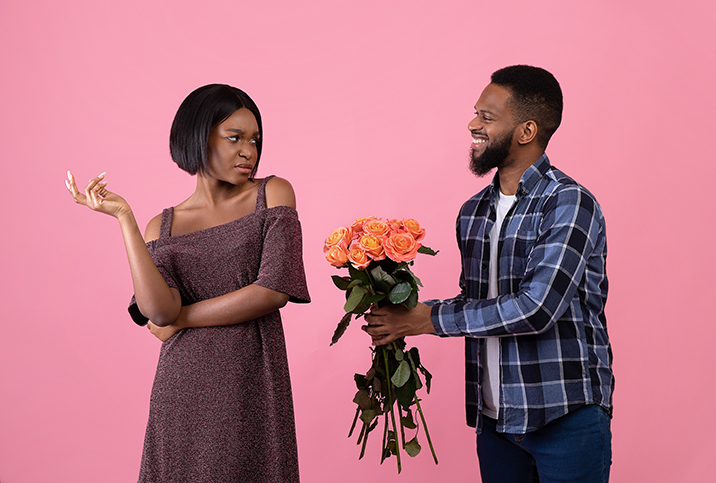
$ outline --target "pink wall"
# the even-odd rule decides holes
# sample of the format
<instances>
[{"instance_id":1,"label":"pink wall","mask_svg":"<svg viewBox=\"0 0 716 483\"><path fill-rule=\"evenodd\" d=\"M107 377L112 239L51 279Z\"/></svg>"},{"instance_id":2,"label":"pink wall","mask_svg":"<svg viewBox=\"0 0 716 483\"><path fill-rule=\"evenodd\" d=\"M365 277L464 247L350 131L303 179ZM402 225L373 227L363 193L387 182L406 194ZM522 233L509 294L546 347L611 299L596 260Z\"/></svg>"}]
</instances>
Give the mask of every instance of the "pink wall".
<instances>
[{"instance_id":1,"label":"pink wall","mask_svg":"<svg viewBox=\"0 0 716 483\"><path fill-rule=\"evenodd\" d=\"M707 148L716 101L710 89L716 77L716 8L705 2L567 2L387 1L339 2L240 2L31 0L0 5L0 154L6 175L1 192L2 320L0 327L0 482L5 483L110 483L136 480L159 342L130 322L125 309L132 287L116 222L74 206L62 185L67 168L83 180L107 170L110 187L130 200L141 223L192 193L194 181L174 167L168 156L168 130L177 105L192 88L211 82L228 82L249 91L263 111L266 142L261 173L288 177L297 191L305 239L305 260L314 303L284 310L294 388L302 477L305 482L359 482L368 474L383 481L478 481L473 434L463 423L462 340L414 339L435 376L433 393L423 402L441 463L436 468L426 453L404 464L404 474L396 477L393 460L380 468L375 444L360 463L354 441L345 438L353 413L353 373L367 369L369 340L354 326L336 347L327 346L343 302L328 277L335 272L322 260L321 242L332 228L364 215L417 217L428 229L427 244L442 251L437 258L420 260L415 268L425 284L424 297L447 297L456 293L459 262L452 231L459 204L487 183L470 175L466 167L472 106L493 70L512 63L532 63L551 70L563 85L566 103L564 122L548 149L553 163L593 190L608 217L611 292L607 310L615 357L614 482L707 481L711 476L715 442L713 344L716 333L706 291L714 270L714 201L706 192L716 173L713 152Z\"/></svg>"}]
</instances>

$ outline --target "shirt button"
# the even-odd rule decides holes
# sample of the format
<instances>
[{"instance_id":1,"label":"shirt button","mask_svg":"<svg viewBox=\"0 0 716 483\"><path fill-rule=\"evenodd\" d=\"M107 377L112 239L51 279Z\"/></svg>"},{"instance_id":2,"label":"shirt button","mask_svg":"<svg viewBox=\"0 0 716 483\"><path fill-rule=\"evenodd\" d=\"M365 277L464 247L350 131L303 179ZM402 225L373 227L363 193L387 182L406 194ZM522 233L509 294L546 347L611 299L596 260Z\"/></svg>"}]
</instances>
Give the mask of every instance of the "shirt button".
<instances>
[{"instance_id":1,"label":"shirt button","mask_svg":"<svg viewBox=\"0 0 716 483\"><path fill-rule=\"evenodd\" d=\"M483 263L482 265L482 269L485 270L489 269L488 268L488 264L487 263Z\"/></svg>"}]
</instances>

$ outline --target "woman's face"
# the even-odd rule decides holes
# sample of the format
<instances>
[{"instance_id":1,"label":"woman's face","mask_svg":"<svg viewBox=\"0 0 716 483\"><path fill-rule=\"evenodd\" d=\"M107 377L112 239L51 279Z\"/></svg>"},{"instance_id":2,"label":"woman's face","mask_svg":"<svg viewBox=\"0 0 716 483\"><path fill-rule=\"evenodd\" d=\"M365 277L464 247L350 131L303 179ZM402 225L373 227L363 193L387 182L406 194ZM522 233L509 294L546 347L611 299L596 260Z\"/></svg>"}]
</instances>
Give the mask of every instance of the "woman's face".
<instances>
[{"instance_id":1,"label":"woman's face","mask_svg":"<svg viewBox=\"0 0 716 483\"><path fill-rule=\"evenodd\" d=\"M241 108L211 130L208 145L208 154L209 176L233 184L245 181L250 175L257 160L257 148L256 144L259 137L258 126L254 115L247 108Z\"/></svg>"}]
</instances>

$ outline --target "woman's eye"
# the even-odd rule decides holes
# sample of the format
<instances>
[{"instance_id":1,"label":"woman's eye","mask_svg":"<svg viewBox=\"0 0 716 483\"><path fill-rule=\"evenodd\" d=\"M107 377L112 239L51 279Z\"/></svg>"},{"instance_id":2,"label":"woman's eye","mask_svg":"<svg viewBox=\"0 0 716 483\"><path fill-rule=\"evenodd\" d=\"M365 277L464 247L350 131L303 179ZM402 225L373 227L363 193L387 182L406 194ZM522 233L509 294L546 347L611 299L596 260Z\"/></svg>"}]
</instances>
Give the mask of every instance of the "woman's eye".
<instances>
[{"instance_id":1,"label":"woman's eye","mask_svg":"<svg viewBox=\"0 0 716 483\"><path fill-rule=\"evenodd\" d=\"M234 142L238 141L238 136L228 136L230 137L226 137L226 139L232 142Z\"/></svg>"},{"instance_id":2,"label":"woman's eye","mask_svg":"<svg viewBox=\"0 0 716 483\"><path fill-rule=\"evenodd\" d=\"M258 140L254 138L255 139L251 139L250 142L251 144L256 145L258 141Z\"/></svg>"}]
</instances>

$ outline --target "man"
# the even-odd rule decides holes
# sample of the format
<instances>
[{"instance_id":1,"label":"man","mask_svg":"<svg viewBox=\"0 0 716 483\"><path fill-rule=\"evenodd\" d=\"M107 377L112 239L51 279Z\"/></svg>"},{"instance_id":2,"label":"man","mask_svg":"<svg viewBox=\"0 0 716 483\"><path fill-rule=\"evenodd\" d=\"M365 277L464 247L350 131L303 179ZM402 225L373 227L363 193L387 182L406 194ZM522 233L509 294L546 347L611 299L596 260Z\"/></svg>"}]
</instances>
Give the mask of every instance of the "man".
<instances>
[{"instance_id":1,"label":"man","mask_svg":"<svg viewBox=\"0 0 716 483\"><path fill-rule=\"evenodd\" d=\"M380 346L400 337L427 333L466 337L466 403L468 424L475 428L482 481L503 483L536 481L607 482L611 463L612 357L604 312L607 294L605 225L601 209L591 193L551 165L544 150L561 121L562 93L559 84L549 71L519 64L496 71L474 107L476 116L468 126L472 136L471 170L480 177L497 168L492 184L464 203L457 220L457 236L462 258L461 295L451 300L427 302L409 310L397 305L374 310L363 327Z\"/></svg>"}]
</instances>

